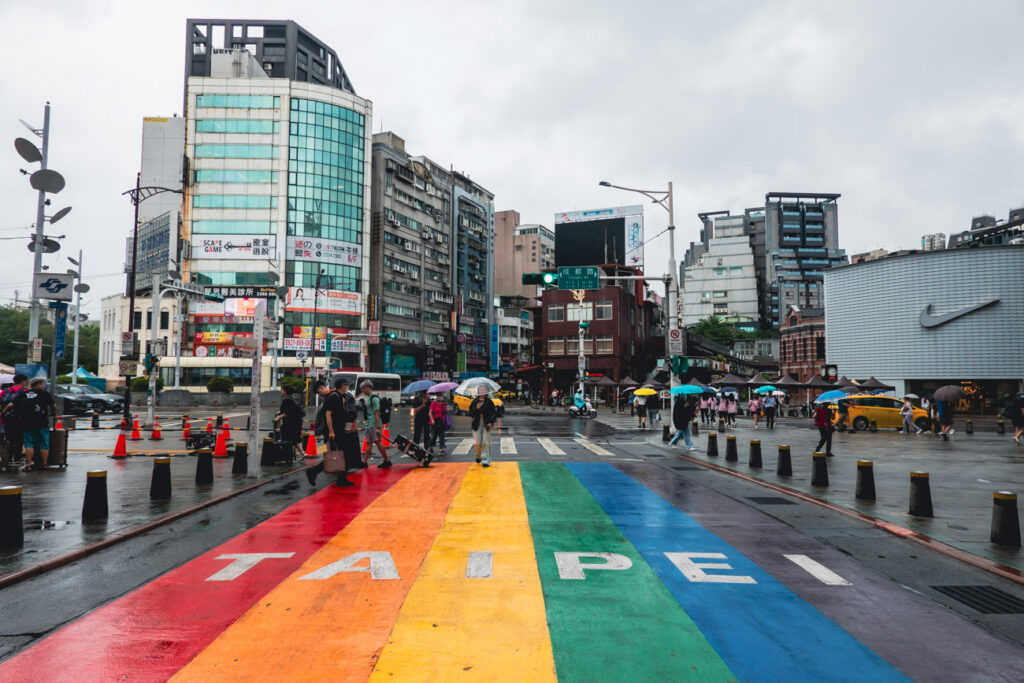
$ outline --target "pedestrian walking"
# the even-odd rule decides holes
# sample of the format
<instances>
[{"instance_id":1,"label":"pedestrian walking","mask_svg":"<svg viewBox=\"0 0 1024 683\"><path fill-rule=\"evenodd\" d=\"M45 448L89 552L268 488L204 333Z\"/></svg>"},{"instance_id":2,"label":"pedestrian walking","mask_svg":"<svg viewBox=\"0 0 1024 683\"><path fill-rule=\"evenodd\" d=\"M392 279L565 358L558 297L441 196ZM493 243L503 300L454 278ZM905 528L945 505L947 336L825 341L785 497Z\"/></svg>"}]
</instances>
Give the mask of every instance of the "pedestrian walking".
<instances>
[{"instance_id":1,"label":"pedestrian walking","mask_svg":"<svg viewBox=\"0 0 1024 683\"><path fill-rule=\"evenodd\" d=\"M304 410L291 395L286 386L282 385L281 390L282 399L278 412L273 419L278 433L278 441L288 444L289 449L294 453L299 449L301 437L303 419L305 415Z\"/></svg>"},{"instance_id":2,"label":"pedestrian walking","mask_svg":"<svg viewBox=\"0 0 1024 683\"><path fill-rule=\"evenodd\" d=\"M944 441L948 441L950 436L954 433L953 424L953 419L954 411L952 403L948 401L936 401L938 406L939 422L941 426L940 433Z\"/></svg>"},{"instance_id":3,"label":"pedestrian walking","mask_svg":"<svg viewBox=\"0 0 1024 683\"><path fill-rule=\"evenodd\" d=\"M491 445L490 434L496 419L496 408L492 400L488 397L486 387L480 385L477 397L470 405L469 414L472 419L471 427L477 463L482 463L483 467L490 467L490 449Z\"/></svg>"},{"instance_id":4,"label":"pedestrian walking","mask_svg":"<svg viewBox=\"0 0 1024 683\"><path fill-rule=\"evenodd\" d=\"M1010 408L1010 418L1015 430L1013 440L1017 446L1024 446L1024 393L1019 393L1012 401Z\"/></svg>"},{"instance_id":5,"label":"pedestrian walking","mask_svg":"<svg viewBox=\"0 0 1024 683\"><path fill-rule=\"evenodd\" d=\"M22 427L20 416L15 413L13 402L17 396L28 389L28 376L21 373L13 375L13 384L5 389L0 396L0 414L3 418L4 438L7 444L8 456L8 462L16 462L23 459L23 450Z\"/></svg>"},{"instance_id":6,"label":"pedestrian walking","mask_svg":"<svg viewBox=\"0 0 1024 683\"><path fill-rule=\"evenodd\" d=\"M734 428L736 424L736 417L738 410L738 396L734 395L729 395L727 398L727 423Z\"/></svg>"},{"instance_id":7,"label":"pedestrian walking","mask_svg":"<svg viewBox=\"0 0 1024 683\"><path fill-rule=\"evenodd\" d=\"M653 429L657 427L655 423L660 421L660 395L648 396L646 404L648 415L647 414L648 421Z\"/></svg>"},{"instance_id":8,"label":"pedestrian walking","mask_svg":"<svg viewBox=\"0 0 1024 683\"><path fill-rule=\"evenodd\" d=\"M702 394L699 401L699 406L701 421L703 425L709 422L709 399L706 394Z\"/></svg>"},{"instance_id":9,"label":"pedestrian walking","mask_svg":"<svg viewBox=\"0 0 1024 683\"><path fill-rule=\"evenodd\" d=\"M903 403L901 410L901 414L903 421L901 432L908 435L912 426L915 429L917 434L921 434L923 430L916 426L913 421L913 405L909 397L904 396Z\"/></svg>"},{"instance_id":10,"label":"pedestrian walking","mask_svg":"<svg viewBox=\"0 0 1024 683\"><path fill-rule=\"evenodd\" d=\"M761 413L761 402L760 397L755 394L751 398L748 405L748 409L752 416L754 430L759 429L759 424Z\"/></svg>"},{"instance_id":11,"label":"pedestrian walking","mask_svg":"<svg viewBox=\"0 0 1024 683\"><path fill-rule=\"evenodd\" d=\"M365 396L365 435L371 453L375 445L384 461L377 466L381 468L389 468L393 464L383 444L381 431L383 427L380 414L381 406L379 397L373 392L374 386L371 380L364 380L360 385L360 389Z\"/></svg>"},{"instance_id":12,"label":"pedestrian walking","mask_svg":"<svg viewBox=\"0 0 1024 683\"><path fill-rule=\"evenodd\" d=\"M697 408L697 404L694 399L688 397L684 398L680 397L675 403L672 416L673 425L677 431L670 442L670 446L675 446L682 437L688 450L692 451L696 449L692 441L690 433L690 423L694 418Z\"/></svg>"},{"instance_id":13,"label":"pedestrian walking","mask_svg":"<svg viewBox=\"0 0 1024 683\"><path fill-rule=\"evenodd\" d=\"M832 411L827 403L822 403L817 405L814 416L815 424L819 431L820 439L815 451L822 452L822 447L825 446L825 454L830 457L834 455L832 451L832 438L834 430Z\"/></svg>"},{"instance_id":14,"label":"pedestrian walking","mask_svg":"<svg viewBox=\"0 0 1024 683\"><path fill-rule=\"evenodd\" d=\"M769 395L764 400L763 407L767 429L774 430L777 405L776 400L774 396Z\"/></svg>"},{"instance_id":15,"label":"pedestrian walking","mask_svg":"<svg viewBox=\"0 0 1024 683\"><path fill-rule=\"evenodd\" d=\"M56 415L56 405L52 395L45 389L46 379L37 377L30 382L28 390L18 394L12 403L16 419L20 420L22 438L25 449L26 465L23 471L46 469L49 451L50 417ZM39 459L39 465L34 464L37 455Z\"/></svg>"},{"instance_id":16,"label":"pedestrian walking","mask_svg":"<svg viewBox=\"0 0 1024 683\"><path fill-rule=\"evenodd\" d=\"M347 478L347 470L350 463L354 466L360 461L358 435L355 429L355 422L357 415L354 399L348 392L348 381L340 378L335 381L335 390L330 390L324 382L319 380L314 384L315 390L322 400L321 415L317 425L322 425L320 433L329 452L340 452L344 454L345 466L336 472L336 486L341 487L355 486L353 482ZM324 460L305 471L307 478L311 486L315 486L317 476L326 469Z\"/></svg>"},{"instance_id":17,"label":"pedestrian walking","mask_svg":"<svg viewBox=\"0 0 1024 683\"><path fill-rule=\"evenodd\" d=\"M440 400L437 394L433 394L428 409L429 424L431 432L426 448L432 452L435 446L439 441L440 445L440 456L446 456L446 431L450 428L451 422L451 418L444 401Z\"/></svg>"},{"instance_id":18,"label":"pedestrian walking","mask_svg":"<svg viewBox=\"0 0 1024 683\"><path fill-rule=\"evenodd\" d=\"M634 392L634 401L638 418L638 428L642 429L646 429L647 415L647 409L646 405L647 401L647 396L637 396Z\"/></svg>"},{"instance_id":19,"label":"pedestrian walking","mask_svg":"<svg viewBox=\"0 0 1024 683\"><path fill-rule=\"evenodd\" d=\"M847 431L851 426L849 419L849 406L845 399L839 399L837 406L837 418L835 423L836 427L839 431Z\"/></svg>"},{"instance_id":20,"label":"pedestrian walking","mask_svg":"<svg viewBox=\"0 0 1024 683\"><path fill-rule=\"evenodd\" d=\"M429 405L425 392L417 392L413 400L413 424L414 430L412 442L423 446L430 441L430 432Z\"/></svg>"}]
</instances>

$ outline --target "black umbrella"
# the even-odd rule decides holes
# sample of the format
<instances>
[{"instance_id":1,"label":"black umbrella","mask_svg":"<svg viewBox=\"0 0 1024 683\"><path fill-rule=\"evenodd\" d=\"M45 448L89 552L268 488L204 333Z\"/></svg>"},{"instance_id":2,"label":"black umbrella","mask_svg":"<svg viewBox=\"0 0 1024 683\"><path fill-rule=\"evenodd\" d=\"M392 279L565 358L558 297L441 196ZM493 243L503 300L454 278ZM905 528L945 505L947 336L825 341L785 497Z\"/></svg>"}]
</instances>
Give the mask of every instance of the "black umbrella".
<instances>
[{"instance_id":1,"label":"black umbrella","mask_svg":"<svg viewBox=\"0 0 1024 683\"><path fill-rule=\"evenodd\" d=\"M933 398L940 401L955 401L963 398L966 394L963 388L958 385L946 385L933 392Z\"/></svg>"}]
</instances>

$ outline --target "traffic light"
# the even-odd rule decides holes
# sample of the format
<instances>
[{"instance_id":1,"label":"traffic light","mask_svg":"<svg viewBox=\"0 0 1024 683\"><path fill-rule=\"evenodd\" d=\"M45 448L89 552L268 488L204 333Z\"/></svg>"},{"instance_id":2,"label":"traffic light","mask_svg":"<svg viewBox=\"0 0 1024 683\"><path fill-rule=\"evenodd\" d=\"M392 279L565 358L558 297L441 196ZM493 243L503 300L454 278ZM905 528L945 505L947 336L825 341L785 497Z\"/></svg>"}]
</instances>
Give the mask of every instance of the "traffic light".
<instances>
[{"instance_id":1,"label":"traffic light","mask_svg":"<svg viewBox=\"0 0 1024 683\"><path fill-rule=\"evenodd\" d=\"M838 370L837 365L830 364L825 366L824 371L824 379L830 382L836 382L838 375Z\"/></svg>"},{"instance_id":2,"label":"traffic light","mask_svg":"<svg viewBox=\"0 0 1024 683\"><path fill-rule=\"evenodd\" d=\"M397 333L393 332L388 333L384 334L385 339L390 339L392 340L397 338Z\"/></svg>"},{"instance_id":3,"label":"traffic light","mask_svg":"<svg viewBox=\"0 0 1024 683\"><path fill-rule=\"evenodd\" d=\"M147 373L152 372L156 365L159 359L155 354L151 353L147 353L144 359L144 366Z\"/></svg>"},{"instance_id":4,"label":"traffic light","mask_svg":"<svg viewBox=\"0 0 1024 683\"><path fill-rule=\"evenodd\" d=\"M522 284L527 285L538 285L548 287L552 287L557 286L558 281L558 277L557 273L547 272L540 272L536 273L522 273Z\"/></svg>"}]
</instances>

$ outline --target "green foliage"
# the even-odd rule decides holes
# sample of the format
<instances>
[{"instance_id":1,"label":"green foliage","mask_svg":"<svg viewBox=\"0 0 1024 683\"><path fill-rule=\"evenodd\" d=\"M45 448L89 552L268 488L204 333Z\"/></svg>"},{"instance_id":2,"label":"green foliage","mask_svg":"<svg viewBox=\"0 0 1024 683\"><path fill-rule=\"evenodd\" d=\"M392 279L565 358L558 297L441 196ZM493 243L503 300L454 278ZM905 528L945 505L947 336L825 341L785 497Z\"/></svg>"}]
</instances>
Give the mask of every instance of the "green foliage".
<instances>
[{"instance_id":1,"label":"green foliage","mask_svg":"<svg viewBox=\"0 0 1024 683\"><path fill-rule=\"evenodd\" d=\"M230 378L226 377L213 377L207 384L207 388L210 393L231 393L233 390L234 384Z\"/></svg>"},{"instance_id":2,"label":"green foliage","mask_svg":"<svg viewBox=\"0 0 1024 683\"><path fill-rule=\"evenodd\" d=\"M693 328L694 333L700 335L718 343L728 346L734 342L737 337L736 329L726 323L722 318L715 316L710 316L699 321Z\"/></svg>"},{"instance_id":3,"label":"green foliage","mask_svg":"<svg viewBox=\"0 0 1024 683\"><path fill-rule=\"evenodd\" d=\"M305 388L305 380L297 377L282 377L279 382L280 386L286 388L290 394L301 394Z\"/></svg>"},{"instance_id":4,"label":"green foliage","mask_svg":"<svg viewBox=\"0 0 1024 683\"><path fill-rule=\"evenodd\" d=\"M56 384L70 384L72 381L72 377L69 375L59 375L56 379Z\"/></svg>"},{"instance_id":5,"label":"green foliage","mask_svg":"<svg viewBox=\"0 0 1024 683\"><path fill-rule=\"evenodd\" d=\"M131 379L131 388L132 392L148 392L149 386L149 380L148 376L142 376L140 377L136 377ZM162 391L164 384L161 378L157 377L157 391Z\"/></svg>"},{"instance_id":6,"label":"green foliage","mask_svg":"<svg viewBox=\"0 0 1024 683\"><path fill-rule=\"evenodd\" d=\"M30 312L7 307L0 307L0 362L10 365L26 362L28 335ZM99 325L82 325L79 350L79 364L94 373L98 373ZM48 365L55 327L47 321L41 320L39 334L44 343L42 362ZM76 331L69 329L66 338L66 358L57 362L57 372L71 370L73 348Z\"/></svg>"}]
</instances>

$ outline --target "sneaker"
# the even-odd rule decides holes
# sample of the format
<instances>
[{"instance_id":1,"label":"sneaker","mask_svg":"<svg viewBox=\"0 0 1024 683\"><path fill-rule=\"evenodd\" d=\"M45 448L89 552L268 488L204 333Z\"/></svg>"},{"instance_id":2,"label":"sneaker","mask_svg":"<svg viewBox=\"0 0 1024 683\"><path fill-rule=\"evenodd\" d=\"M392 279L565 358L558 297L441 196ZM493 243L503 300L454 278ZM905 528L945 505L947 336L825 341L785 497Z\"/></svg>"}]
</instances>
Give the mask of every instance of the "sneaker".
<instances>
[{"instance_id":1,"label":"sneaker","mask_svg":"<svg viewBox=\"0 0 1024 683\"><path fill-rule=\"evenodd\" d=\"M475 462L479 464L480 462L481 464L481 459L478 455L475 459Z\"/></svg>"},{"instance_id":2,"label":"sneaker","mask_svg":"<svg viewBox=\"0 0 1024 683\"><path fill-rule=\"evenodd\" d=\"M355 486L355 483L351 481L345 478L336 482L335 487L348 487Z\"/></svg>"},{"instance_id":3,"label":"sneaker","mask_svg":"<svg viewBox=\"0 0 1024 683\"><path fill-rule=\"evenodd\" d=\"M315 487L316 483L316 475L312 469L307 469L305 473L308 481L310 485Z\"/></svg>"},{"instance_id":4,"label":"sneaker","mask_svg":"<svg viewBox=\"0 0 1024 683\"><path fill-rule=\"evenodd\" d=\"M955 433L955 429L953 429L951 428L948 432L949 435L953 435Z\"/></svg>"},{"instance_id":5,"label":"sneaker","mask_svg":"<svg viewBox=\"0 0 1024 683\"><path fill-rule=\"evenodd\" d=\"M944 441L948 441L949 439L947 434L943 433L941 435Z\"/></svg>"},{"instance_id":6,"label":"sneaker","mask_svg":"<svg viewBox=\"0 0 1024 683\"><path fill-rule=\"evenodd\" d=\"M1013 439L1016 445L1020 446L1024 445L1021 440L1020 437L1015 436Z\"/></svg>"},{"instance_id":7,"label":"sneaker","mask_svg":"<svg viewBox=\"0 0 1024 683\"><path fill-rule=\"evenodd\" d=\"M488 462L483 462L481 466L486 468L490 466L489 460Z\"/></svg>"},{"instance_id":8,"label":"sneaker","mask_svg":"<svg viewBox=\"0 0 1024 683\"><path fill-rule=\"evenodd\" d=\"M688 452L689 451L693 451L697 450L697 447L695 446L691 446L687 447Z\"/></svg>"},{"instance_id":9,"label":"sneaker","mask_svg":"<svg viewBox=\"0 0 1024 683\"><path fill-rule=\"evenodd\" d=\"M386 468L390 468L393 464L391 460L387 460L378 465L378 467L383 469Z\"/></svg>"}]
</instances>

